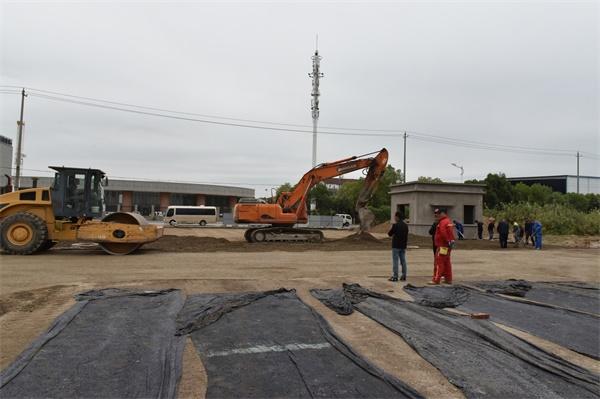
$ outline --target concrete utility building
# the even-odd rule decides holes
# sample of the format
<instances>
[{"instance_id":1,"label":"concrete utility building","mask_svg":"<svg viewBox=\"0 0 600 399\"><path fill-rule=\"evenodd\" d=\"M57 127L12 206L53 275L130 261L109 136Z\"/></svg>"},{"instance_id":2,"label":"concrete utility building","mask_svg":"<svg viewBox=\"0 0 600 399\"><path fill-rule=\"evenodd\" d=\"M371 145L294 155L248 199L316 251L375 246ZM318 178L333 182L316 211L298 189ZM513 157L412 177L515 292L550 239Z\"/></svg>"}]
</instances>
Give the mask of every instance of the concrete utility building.
<instances>
[{"instance_id":1,"label":"concrete utility building","mask_svg":"<svg viewBox=\"0 0 600 399\"><path fill-rule=\"evenodd\" d=\"M234 206L241 197L255 197L254 189L216 185L132 180L109 179L108 186L105 187L106 210L110 212L119 211L131 212L136 211L144 215L149 215L156 211L164 211L169 205L189 205L193 206L204 205L219 207L221 212L225 213L232 212ZM22 177L21 182L21 188L49 186L53 183L53 178L47 177Z\"/></svg>"},{"instance_id":2,"label":"concrete utility building","mask_svg":"<svg viewBox=\"0 0 600 399\"><path fill-rule=\"evenodd\" d=\"M549 186L554 191L562 193L577 193L577 176L573 175L560 175L556 176L519 177L506 178L506 179L514 185L521 183L528 185L539 184ZM600 194L600 177L592 176L579 176L579 193L584 194L592 193L595 194Z\"/></svg>"},{"instance_id":3,"label":"concrete utility building","mask_svg":"<svg viewBox=\"0 0 600 399\"><path fill-rule=\"evenodd\" d=\"M402 212L408 220L409 232L416 235L427 236L430 227L435 220L433 212L435 208L443 207L447 208L450 219L460 221L464 226L465 238L476 238L477 230L475 220L483 220L483 205L484 185L456 183L431 183L409 182L402 184L390 185L391 203L391 220L393 221L395 212Z\"/></svg>"},{"instance_id":4,"label":"concrete utility building","mask_svg":"<svg viewBox=\"0 0 600 399\"><path fill-rule=\"evenodd\" d=\"M0 135L0 193L4 192L5 188L9 182L9 180L6 175L11 176L12 174L12 162L13 150L12 139Z\"/></svg>"}]
</instances>

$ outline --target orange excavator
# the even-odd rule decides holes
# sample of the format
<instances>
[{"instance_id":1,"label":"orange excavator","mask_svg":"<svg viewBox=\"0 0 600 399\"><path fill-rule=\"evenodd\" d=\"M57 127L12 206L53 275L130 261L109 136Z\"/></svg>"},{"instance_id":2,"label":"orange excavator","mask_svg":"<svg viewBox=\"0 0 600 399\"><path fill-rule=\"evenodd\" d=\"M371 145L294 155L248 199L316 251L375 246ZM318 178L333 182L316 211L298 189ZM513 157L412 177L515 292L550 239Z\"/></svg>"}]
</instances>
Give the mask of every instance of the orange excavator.
<instances>
[{"instance_id":1,"label":"orange excavator","mask_svg":"<svg viewBox=\"0 0 600 399\"><path fill-rule=\"evenodd\" d=\"M234 219L236 223L249 224L261 224L268 225L249 229L245 233L245 239L249 242L288 241L304 241L319 242L323 240L323 234L319 229L301 228L294 228L294 224L303 224L308 222L307 200L310 189L324 180L362 169L367 169L366 177L362 188L357 200L356 209L360 222L360 231L367 231L374 218L372 213L366 206L386 168L388 157L388 151L384 148L377 152L351 157L328 163L319 164L304 175L291 192L282 192L277 199L276 203L268 203L264 201L252 199L241 199L234 209Z\"/></svg>"}]
</instances>

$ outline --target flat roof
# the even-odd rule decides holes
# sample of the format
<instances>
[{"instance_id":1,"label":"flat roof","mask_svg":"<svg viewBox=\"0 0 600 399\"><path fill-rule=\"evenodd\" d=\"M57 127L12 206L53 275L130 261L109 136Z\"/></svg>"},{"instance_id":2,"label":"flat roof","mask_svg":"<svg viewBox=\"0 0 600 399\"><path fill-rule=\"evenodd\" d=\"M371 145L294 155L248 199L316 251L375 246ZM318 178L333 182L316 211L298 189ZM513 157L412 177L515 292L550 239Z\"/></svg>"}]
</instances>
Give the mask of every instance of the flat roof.
<instances>
[{"instance_id":1,"label":"flat roof","mask_svg":"<svg viewBox=\"0 0 600 399\"><path fill-rule=\"evenodd\" d=\"M565 178L565 179L569 177L577 178L577 175L552 175L550 176L540 176L518 177L507 177L507 180L519 180L538 179L554 179ZM579 178L581 178L600 179L600 177L598 176L586 176L580 175Z\"/></svg>"}]
</instances>

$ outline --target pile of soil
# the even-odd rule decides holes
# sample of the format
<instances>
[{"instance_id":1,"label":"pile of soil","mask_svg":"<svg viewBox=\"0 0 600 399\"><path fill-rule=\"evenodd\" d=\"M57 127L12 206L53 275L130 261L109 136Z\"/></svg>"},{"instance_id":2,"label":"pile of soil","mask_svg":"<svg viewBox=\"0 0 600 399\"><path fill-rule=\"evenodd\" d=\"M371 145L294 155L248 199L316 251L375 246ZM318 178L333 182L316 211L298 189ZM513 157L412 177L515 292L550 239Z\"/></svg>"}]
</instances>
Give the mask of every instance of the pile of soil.
<instances>
[{"instance_id":1,"label":"pile of soil","mask_svg":"<svg viewBox=\"0 0 600 399\"><path fill-rule=\"evenodd\" d=\"M338 242L358 242L356 241L365 242L374 242L380 244L384 243L383 242L368 232L357 232L346 237L335 241Z\"/></svg>"},{"instance_id":2,"label":"pile of soil","mask_svg":"<svg viewBox=\"0 0 600 399\"><path fill-rule=\"evenodd\" d=\"M369 231L372 233L389 233L387 232L391 229L392 223L391 225L390 221L387 221L372 227Z\"/></svg>"},{"instance_id":3,"label":"pile of soil","mask_svg":"<svg viewBox=\"0 0 600 399\"><path fill-rule=\"evenodd\" d=\"M164 236L160 239L154 242L146 244L142 247L141 251L180 252L269 252L273 251L300 252L313 250L324 251L378 250L387 248L389 244L388 240L380 240L368 233L356 234L337 240L327 240L321 243L312 243L304 242L298 243L292 242L250 243L243 241L232 241L222 238L187 236Z\"/></svg>"}]
</instances>

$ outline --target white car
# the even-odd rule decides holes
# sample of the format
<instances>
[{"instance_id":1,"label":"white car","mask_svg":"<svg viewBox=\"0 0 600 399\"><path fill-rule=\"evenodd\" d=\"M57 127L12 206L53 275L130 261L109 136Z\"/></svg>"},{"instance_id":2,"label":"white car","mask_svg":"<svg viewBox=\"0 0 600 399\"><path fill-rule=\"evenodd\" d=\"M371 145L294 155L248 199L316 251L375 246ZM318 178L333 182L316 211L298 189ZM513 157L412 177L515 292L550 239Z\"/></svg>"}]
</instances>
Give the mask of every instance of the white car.
<instances>
[{"instance_id":1,"label":"white car","mask_svg":"<svg viewBox=\"0 0 600 399\"><path fill-rule=\"evenodd\" d=\"M352 219L351 215L347 214L337 214L334 216L341 217L342 219L342 227L347 228L351 226L352 224Z\"/></svg>"}]
</instances>

